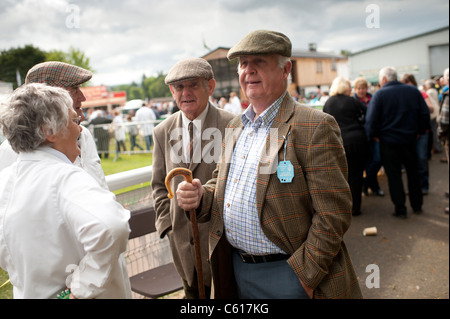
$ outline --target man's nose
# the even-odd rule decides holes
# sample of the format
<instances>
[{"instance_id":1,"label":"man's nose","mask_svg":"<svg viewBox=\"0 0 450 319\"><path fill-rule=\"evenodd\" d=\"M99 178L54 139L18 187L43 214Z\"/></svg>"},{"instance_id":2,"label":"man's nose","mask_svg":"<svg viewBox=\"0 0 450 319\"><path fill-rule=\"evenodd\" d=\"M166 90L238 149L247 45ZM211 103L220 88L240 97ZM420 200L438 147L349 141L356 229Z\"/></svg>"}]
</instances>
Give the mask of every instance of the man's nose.
<instances>
[{"instance_id":1,"label":"man's nose","mask_svg":"<svg viewBox=\"0 0 450 319\"><path fill-rule=\"evenodd\" d=\"M78 98L80 102L86 101L86 98L84 94L80 89L79 91Z\"/></svg>"}]
</instances>

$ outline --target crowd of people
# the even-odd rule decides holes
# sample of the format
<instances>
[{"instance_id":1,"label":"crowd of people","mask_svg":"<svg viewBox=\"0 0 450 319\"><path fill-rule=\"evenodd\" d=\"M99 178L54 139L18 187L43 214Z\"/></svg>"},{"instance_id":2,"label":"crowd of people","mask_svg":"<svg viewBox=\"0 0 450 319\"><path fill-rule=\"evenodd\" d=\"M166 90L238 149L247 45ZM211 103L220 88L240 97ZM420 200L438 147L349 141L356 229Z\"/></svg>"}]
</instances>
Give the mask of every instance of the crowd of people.
<instances>
[{"instance_id":1,"label":"crowd of people","mask_svg":"<svg viewBox=\"0 0 450 319\"><path fill-rule=\"evenodd\" d=\"M89 115L88 123L95 125L94 134L114 135L118 153L124 144L126 126L133 146L144 149L136 140L138 122L148 151L153 145L152 194L156 217L155 224L160 237L168 237L175 266L182 280L186 298L226 298L261 299L362 298L359 282L343 238L350 225L352 216L361 215L362 192L384 196L377 182L377 175L382 165L386 174L395 217L407 217L405 189L402 180L402 169L407 173L410 203L414 213L421 214L424 195L428 192L428 157L431 152L442 152L438 145L430 147L428 143L444 143L448 163L448 68L444 73L445 86L440 91L429 81L419 90L412 75L400 78L393 67L381 68L379 75L379 89L370 95L367 81L357 78L354 83L339 77L333 81L328 95L323 94L324 111L302 104L288 93L288 78L292 68L292 44L287 36L276 31L258 30L250 33L229 50L227 59L238 60L239 83L248 101L241 103L235 93L230 95L230 103L210 103L216 84L211 64L199 57L178 61L164 78L178 109L156 126L152 122L158 117L150 107L142 106L134 116L117 112L110 118L101 111ZM30 69L24 86L19 87L0 108L0 127L7 140L0 145L0 267L8 272L16 298L54 298L58 292L70 288L70 298L131 298L131 290L124 255L130 230L128 223L130 212L122 207L108 189L100 163L104 145L96 144L90 131L79 124L87 119L80 106L84 98L79 86L92 78L92 72L60 62L45 62ZM175 168L189 169L195 177L191 183L174 177L175 197L169 198L165 178ZM222 133L221 151L214 148L214 135L202 134L211 129ZM194 227L185 213L195 209L199 228ZM212 152L218 161L206 162L201 156ZM95 131L108 124L112 131ZM313 105L321 99L311 96ZM201 239L196 248L195 234Z\"/></svg>"},{"instance_id":2,"label":"crowd of people","mask_svg":"<svg viewBox=\"0 0 450 319\"><path fill-rule=\"evenodd\" d=\"M127 151L126 143L127 133L129 140L129 151L133 152L136 148L142 151L150 151L153 143L152 135L154 127L163 116L170 114L174 111L173 103L145 104L136 110L134 109L129 110L125 114L119 107L109 112L103 109L90 109L87 113L84 125L90 129L94 137L97 147L99 158L109 158L111 137L115 142L115 156L114 161L120 160L120 153Z\"/></svg>"},{"instance_id":3,"label":"crowd of people","mask_svg":"<svg viewBox=\"0 0 450 319\"><path fill-rule=\"evenodd\" d=\"M377 177L382 166L388 178L389 193L395 208L393 215L400 218L406 218L405 195L408 191L413 212L418 214L422 212L423 196L429 193L429 175L428 162L433 154L441 154L446 140L445 126L448 121L446 98L448 90L448 69L444 71L442 77L426 80L419 86L413 74L403 74L400 79L395 69L391 67L386 67L379 71L379 86L369 94L369 83L363 78L355 79L352 86L351 82L341 77L335 78L330 89L330 97L325 103L322 111L334 115L340 127L346 153L349 171L348 181L352 190L354 216L361 215L361 194L369 195L369 189L373 195L384 196L384 192L379 186ZM407 173L408 190L404 189L401 175L403 170ZM442 158L441 162L448 162L448 156ZM448 214L448 207L444 210Z\"/></svg>"}]
</instances>

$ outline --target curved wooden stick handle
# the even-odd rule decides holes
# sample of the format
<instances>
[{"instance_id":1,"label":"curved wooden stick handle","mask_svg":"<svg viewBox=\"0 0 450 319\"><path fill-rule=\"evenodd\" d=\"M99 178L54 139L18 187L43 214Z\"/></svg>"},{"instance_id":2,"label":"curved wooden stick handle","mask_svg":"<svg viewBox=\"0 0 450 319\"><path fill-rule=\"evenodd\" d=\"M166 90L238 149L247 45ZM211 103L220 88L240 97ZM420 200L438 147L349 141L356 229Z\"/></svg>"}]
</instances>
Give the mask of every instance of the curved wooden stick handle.
<instances>
[{"instance_id":1,"label":"curved wooden stick handle","mask_svg":"<svg viewBox=\"0 0 450 319\"><path fill-rule=\"evenodd\" d=\"M165 180L165 185L168 191L168 199L172 199L174 195L170 185L172 178L179 175L183 175L188 183L192 183L193 178L192 173L189 169L183 168L174 168L176 169L172 169L166 177Z\"/></svg>"},{"instance_id":2,"label":"curved wooden stick handle","mask_svg":"<svg viewBox=\"0 0 450 319\"><path fill-rule=\"evenodd\" d=\"M201 254L199 234L197 222L195 209L191 209L189 213L190 213L190 219L192 226L192 230L194 242L194 247L196 255L197 280L198 284L199 294L200 299L205 299L205 289L203 281L202 260ZM171 170L165 179L165 185L167 189L168 193L168 198L172 199L174 195L170 184L173 177L180 175L184 176L185 180L189 183L192 183L193 177L192 173L189 169L183 168L176 168Z\"/></svg>"}]
</instances>

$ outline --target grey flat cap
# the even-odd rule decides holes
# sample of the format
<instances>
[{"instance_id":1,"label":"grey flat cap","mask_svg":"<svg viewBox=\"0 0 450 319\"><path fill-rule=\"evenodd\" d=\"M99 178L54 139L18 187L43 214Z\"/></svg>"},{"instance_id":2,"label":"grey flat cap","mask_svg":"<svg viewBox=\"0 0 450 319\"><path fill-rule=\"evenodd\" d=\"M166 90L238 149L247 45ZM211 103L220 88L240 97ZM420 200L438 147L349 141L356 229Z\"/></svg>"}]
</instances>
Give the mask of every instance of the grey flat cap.
<instances>
[{"instance_id":1,"label":"grey flat cap","mask_svg":"<svg viewBox=\"0 0 450 319\"><path fill-rule=\"evenodd\" d=\"M242 55L255 55L278 54L287 57L291 57L292 53L292 44L288 37L281 33L275 31L263 30L257 30L250 33L246 36L236 45L229 50L227 57L230 61Z\"/></svg>"},{"instance_id":2,"label":"grey flat cap","mask_svg":"<svg viewBox=\"0 0 450 319\"><path fill-rule=\"evenodd\" d=\"M169 85L177 82L184 81L196 78L204 78L207 80L214 78L213 70L211 66L205 59L199 58L190 58L179 61L175 64L169 71L165 79L165 84Z\"/></svg>"}]
</instances>

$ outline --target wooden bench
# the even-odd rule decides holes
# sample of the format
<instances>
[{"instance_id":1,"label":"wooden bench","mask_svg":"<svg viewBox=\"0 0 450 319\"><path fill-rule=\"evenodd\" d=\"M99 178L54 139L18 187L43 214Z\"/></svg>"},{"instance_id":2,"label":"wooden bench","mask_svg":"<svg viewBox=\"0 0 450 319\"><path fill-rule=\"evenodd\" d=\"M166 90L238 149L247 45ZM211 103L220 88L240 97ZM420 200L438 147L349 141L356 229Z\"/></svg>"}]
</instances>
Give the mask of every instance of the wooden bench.
<instances>
[{"instance_id":1,"label":"wooden bench","mask_svg":"<svg viewBox=\"0 0 450 319\"><path fill-rule=\"evenodd\" d=\"M131 287L132 291L147 297L156 298L175 292L183 288L182 280L177 272L173 263L169 263L140 273L130 277ZM140 237L151 233L156 232L155 222L156 214L153 207L148 207L132 211L129 223L131 231L130 234L129 239Z\"/></svg>"}]
</instances>

